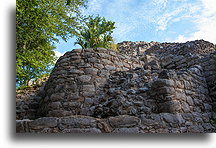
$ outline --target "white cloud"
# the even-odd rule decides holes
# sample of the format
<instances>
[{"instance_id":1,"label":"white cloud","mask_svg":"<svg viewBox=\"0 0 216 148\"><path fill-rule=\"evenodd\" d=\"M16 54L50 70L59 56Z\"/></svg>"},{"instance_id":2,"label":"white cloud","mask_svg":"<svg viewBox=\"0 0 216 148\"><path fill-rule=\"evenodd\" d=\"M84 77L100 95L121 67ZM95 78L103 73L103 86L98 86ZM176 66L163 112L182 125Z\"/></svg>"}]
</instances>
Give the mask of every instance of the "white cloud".
<instances>
[{"instance_id":1,"label":"white cloud","mask_svg":"<svg viewBox=\"0 0 216 148\"><path fill-rule=\"evenodd\" d=\"M195 26L193 27L196 27L198 31L194 32L194 33L187 36L183 35L179 35L177 39L174 41L179 42L184 42L190 40L203 39L209 41L213 43L216 43L216 18L215 20L216 14L216 0L202 0L202 5L203 9L201 14L196 17L195 22L194 20Z\"/></svg>"},{"instance_id":2,"label":"white cloud","mask_svg":"<svg viewBox=\"0 0 216 148\"><path fill-rule=\"evenodd\" d=\"M170 4L169 2L169 6L167 6L168 1L164 0L165 5L164 3L163 5L159 3L160 5L164 6L164 10L163 8L162 11L158 11L156 14L158 15L153 20L154 22L157 26L156 31L166 31L171 24L185 20L191 18L191 20L195 18L193 17L196 16L197 12L201 9L200 6L195 3L190 3L186 1L188 0L182 1L176 1L178 0L173 1L178 3L173 4L173 7L171 2ZM158 8L160 7L159 5ZM181 2L181 4L179 3ZM177 4L179 5L176 5Z\"/></svg>"},{"instance_id":3,"label":"white cloud","mask_svg":"<svg viewBox=\"0 0 216 148\"><path fill-rule=\"evenodd\" d=\"M134 27L135 26L131 25L122 23L116 23L116 27L117 27L114 33L113 32L114 40L115 38L117 42L124 40L128 40L128 38L131 38L129 37L133 35L132 29L133 31ZM131 35L128 35L129 34Z\"/></svg>"},{"instance_id":4,"label":"white cloud","mask_svg":"<svg viewBox=\"0 0 216 148\"><path fill-rule=\"evenodd\" d=\"M174 18L180 13L184 10L181 8L175 8L177 9L171 12L166 13L162 15L155 20L155 22L158 26L157 29L157 31L163 31L167 29L168 23L170 23L173 19Z\"/></svg>"},{"instance_id":5,"label":"white cloud","mask_svg":"<svg viewBox=\"0 0 216 148\"><path fill-rule=\"evenodd\" d=\"M185 34L180 35L173 41L178 41L183 42L188 40L203 39L216 43L216 35L215 28L216 24L216 19L214 18L216 14L216 0L197 0L193 2L189 0L174 0L170 1L166 0L151 0L145 1L123 0L113 0L109 1L105 0L89 0L88 9L84 10L86 14L99 14L106 17L106 19L116 22L116 28L113 34L117 41L129 40L133 40L137 36L141 36L137 33L149 32L157 34L159 30L161 33L166 34L166 32L172 24L188 20L191 22L191 26L185 26L191 28L198 30L192 34L185 35ZM179 33L177 28L175 28L176 32Z\"/></svg>"},{"instance_id":6,"label":"white cloud","mask_svg":"<svg viewBox=\"0 0 216 148\"><path fill-rule=\"evenodd\" d=\"M153 3L158 6L163 8L166 7L166 6L168 2L168 0L153 0Z\"/></svg>"}]
</instances>

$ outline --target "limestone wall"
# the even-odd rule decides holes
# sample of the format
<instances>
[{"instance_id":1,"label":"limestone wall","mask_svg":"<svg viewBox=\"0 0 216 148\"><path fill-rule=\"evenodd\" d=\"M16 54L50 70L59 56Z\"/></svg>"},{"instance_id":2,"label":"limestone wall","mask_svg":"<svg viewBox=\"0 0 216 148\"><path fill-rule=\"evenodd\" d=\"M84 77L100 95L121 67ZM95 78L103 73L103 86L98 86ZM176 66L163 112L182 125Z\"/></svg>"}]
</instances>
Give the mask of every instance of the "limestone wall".
<instances>
[{"instance_id":1,"label":"limestone wall","mask_svg":"<svg viewBox=\"0 0 216 148\"><path fill-rule=\"evenodd\" d=\"M215 93L215 74L216 68L215 70L216 60L216 55L215 51L214 51L209 54L205 55L203 55L193 54L184 56L180 55L176 56L178 55L169 54L165 56L161 56L159 59L159 61L161 65L162 68L167 69L175 69L173 70L181 69L185 69L190 67L194 65L199 65L202 67L203 71L203 75L206 80L211 97L215 97L216 96Z\"/></svg>"},{"instance_id":2,"label":"limestone wall","mask_svg":"<svg viewBox=\"0 0 216 148\"><path fill-rule=\"evenodd\" d=\"M46 94L40 104L39 113L40 116L56 116L58 117L71 115L82 114L86 115L89 113L89 109L85 109L85 106L88 106L88 104L97 103L98 100L95 97L97 93L100 93L102 87L106 82L109 75L117 71L126 71L138 67L142 67L143 62L135 58L120 54L111 50L107 49L97 48L99 49L84 49L86 50L77 49L67 53L58 60L54 69L45 87L45 94Z\"/></svg>"},{"instance_id":3,"label":"limestone wall","mask_svg":"<svg viewBox=\"0 0 216 148\"><path fill-rule=\"evenodd\" d=\"M61 118L53 117L45 117L39 118L35 120L16 120L16 132L19 133L122 133L126 134L149 133L200 133L209 132L207 133L215 132L215 128L210 124L210 113L199 113L195 112L191 114L187 113L178 113L174 114L170 113L150 114L152 115L143 114L137 117L133 116L123 115L111 117L104 119L95 118L88 116L79 116L59 117Z\"/></svg>"},{"instance_id":4,"label":"limestone wall","mask_svg":"<svg viewBox=\"0 0 216 148\"><path fill-rule=\"evenodd\" d=\"M214 110L215 106L215 51L212 51L211 45L202 41L196 41L183 44L164 44L162 48L157 48L160 44L156 42L151 42L152 46L148 46L145 54L134 54L129 52L132 48L126 52L117 53L109 49L97 48L99 49L76 49L66 53L65 55L59 58L45 86L41 88L38 94L29 100L17 100L17 128L17 132L44 133L146 133L194 133L215 132L215 114ZM160 54L165 48L168 54ZM206 48L203 52L197 47ZM177 49L180 51L174 54ZM186 54L186 50L191 51ZM18 111L23 111L20 115ZM196 47L194 50L190 48ZM151 51L149 50L154 46Z\"/></svg>"},{"instance_id":5,"label":"limestone wall","mask_svg":"<svg viewBox=\"0 0 216 148\"><path fill-rule=\"evenodd\" d=\"M201 66L196 65L186 70L175 71L173 70L165 70L160 73L158 79L152 83L152 91L151 95L156 101L157 106L158 110L159 113L164 112L170 113L174 113L179 112L179 113L206 112L211 112L212 110L213 101L212 98L210 98L207 85L203 73Z\"/></svg>"},{"instance_id":6,"label":"limestone wall","mask_svg":"<svg viewBox=\"0 0 216 148\"><path fill-rule=\"evenodd\" d=\"M136 56L138 55L149 54L165 55L170 54L179 55L198 54L209 54L212 50L213 52L215 48L214 44L211 43L207 41L201 40L196 40L194 41L189 41L185 43L170 43L164 42L166 43L154 42L150 42L138 41L136 42L126 41L119 43L118 44L118 45L120 52L131 56Z\"/></svg>"},{"instance_id":7,"label":"limestone wall","mask_svg":"<svg viewBox=\"0 0 216 148\"><path fill-rule=\"evenodd\" d=\"M16 118L17 120L26 119L33 119L37 118L36 114L39 107L39 100L41 100L41 96L40 96L43 92L43 85L42 85L39 90L39 87L34 87L26 88L22 90L17 90L16 93Z\"/></svg>"}]
</instances>

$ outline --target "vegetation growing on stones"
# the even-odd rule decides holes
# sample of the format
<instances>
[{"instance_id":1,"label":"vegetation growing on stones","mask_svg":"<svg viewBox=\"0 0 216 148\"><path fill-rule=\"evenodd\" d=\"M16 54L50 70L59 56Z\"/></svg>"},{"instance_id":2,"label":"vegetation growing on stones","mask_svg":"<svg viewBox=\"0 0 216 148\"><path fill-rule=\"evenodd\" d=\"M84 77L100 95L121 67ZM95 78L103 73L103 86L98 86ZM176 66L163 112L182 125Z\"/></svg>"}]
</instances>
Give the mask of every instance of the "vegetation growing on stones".
<instances>
[{"instance_id":1,"label":"vegetation growing on stones","mask_svg":"<svg viewBox=\"0 0 216 148\"><path fill-rule=\"evenodd\" d=\"M97 47L110 48L117 49L116 44L115 46L114 41L112 35L113 31L115 28L114 24L116 22L108 21L103 17L98 16L94 17L92 16L88 16L85 20L81 27L77 30L77 35L78 37L76 42L74 43L80 45L83 49L88 48L99 48Z\"/></svg>"}]
</instances>

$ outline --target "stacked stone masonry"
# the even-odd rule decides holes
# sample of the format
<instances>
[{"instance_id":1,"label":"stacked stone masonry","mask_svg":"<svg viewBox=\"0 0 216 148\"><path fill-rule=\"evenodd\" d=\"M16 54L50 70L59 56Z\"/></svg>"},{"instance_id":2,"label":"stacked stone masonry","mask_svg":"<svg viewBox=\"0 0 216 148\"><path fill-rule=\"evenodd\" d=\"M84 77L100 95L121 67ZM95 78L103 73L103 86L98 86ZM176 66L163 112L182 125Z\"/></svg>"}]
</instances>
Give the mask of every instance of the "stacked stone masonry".
<instances>
[{"instance_id":1,"label":"stacked stone masonry","mask_svg":"<svg viewBox=\"0 0 216 148\"><path fill-rule=\"evenodd\" d=\"M135 58L130 57L119 54L111 50L99 48L100 49L95 49L75 50L68 52L62 57L58 60L56 65L49 79L45 88L45 94L44 98L41 102L39 112L40 116L53 116L60 117L65 116L82 114L83 115L91 115L90 106L93 104L97 104L98 100L97 94L100 94L104 85L111 74L117 71L127 71L134 68L143 66L143 62Z\"/></svg>"},{"instance_id":2,"label":"stacked stone masonry","mask_svg":"<svg viewBox=\"0 0 216 148\"><path fill-rule=\"evenodd\" d=\"M43 117L33 120L16 120L16 132L21 133L126 133L130 134L139 133L188 133L186 132L193 133L214 132L214 127L209 123L209 119L211 115L208 113L199 113L195 112L191 114L187 113L179 113L175 114L169 113L151 114L151 115L142 114L136 118L136 116L122 115L103 119L99 118L95 118L88 116L83 116L77 115L65 117Z\"/></svg>"},{"instance_id":3,"label":"stacked stone masonry","mask_svg":"<svg viewBox=\"0 0 216 148\"><path fill-rule=\"evenodd\" d=\"M96 49L75 49L67 53L63 56L59 58L48 80L44 86L40 88L39 92L28 101L17 99L17 132L44 133L189 133L194 133L215 132L215 115L214 111L215 105L215 54L214 45L208 42L201 40L183 43L133 42L127 42L119 43L120 52L116 52L112 50L100 48ZM22 114L18 113L23 106L25 108Z\"/></svg>"}]
</instances>

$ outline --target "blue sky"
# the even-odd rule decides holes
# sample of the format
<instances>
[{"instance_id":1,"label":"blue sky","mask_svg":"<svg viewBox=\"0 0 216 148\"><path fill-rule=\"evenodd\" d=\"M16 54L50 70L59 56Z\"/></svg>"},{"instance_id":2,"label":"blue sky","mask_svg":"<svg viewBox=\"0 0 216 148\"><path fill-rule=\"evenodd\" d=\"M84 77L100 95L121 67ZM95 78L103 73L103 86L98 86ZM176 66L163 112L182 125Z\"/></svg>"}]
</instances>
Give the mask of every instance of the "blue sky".
<instances>
[{"instance_id":1,"label":"blue sky","mask_svg":"<svg viewBox=\"0 0 216 148\"><path fill-rule=\"evenodd\" d=\"M116 42L129 41L144 41L151 42L149 41L168 42L182 42L199 39L203 39L211 42L215 44L216 42L216 0L89 0L87 9L83 9L83 14L88 15L97 15L104 16L108 20L114 21L116 28L114 31L113 36ZM60 39L60 43L56 44L57 47L55 51L57 56L59 56L75 48L80 48L78 45L74 46L75 38L71 38L67 43L61 40Z\"/></svg>"}]
</instances>

